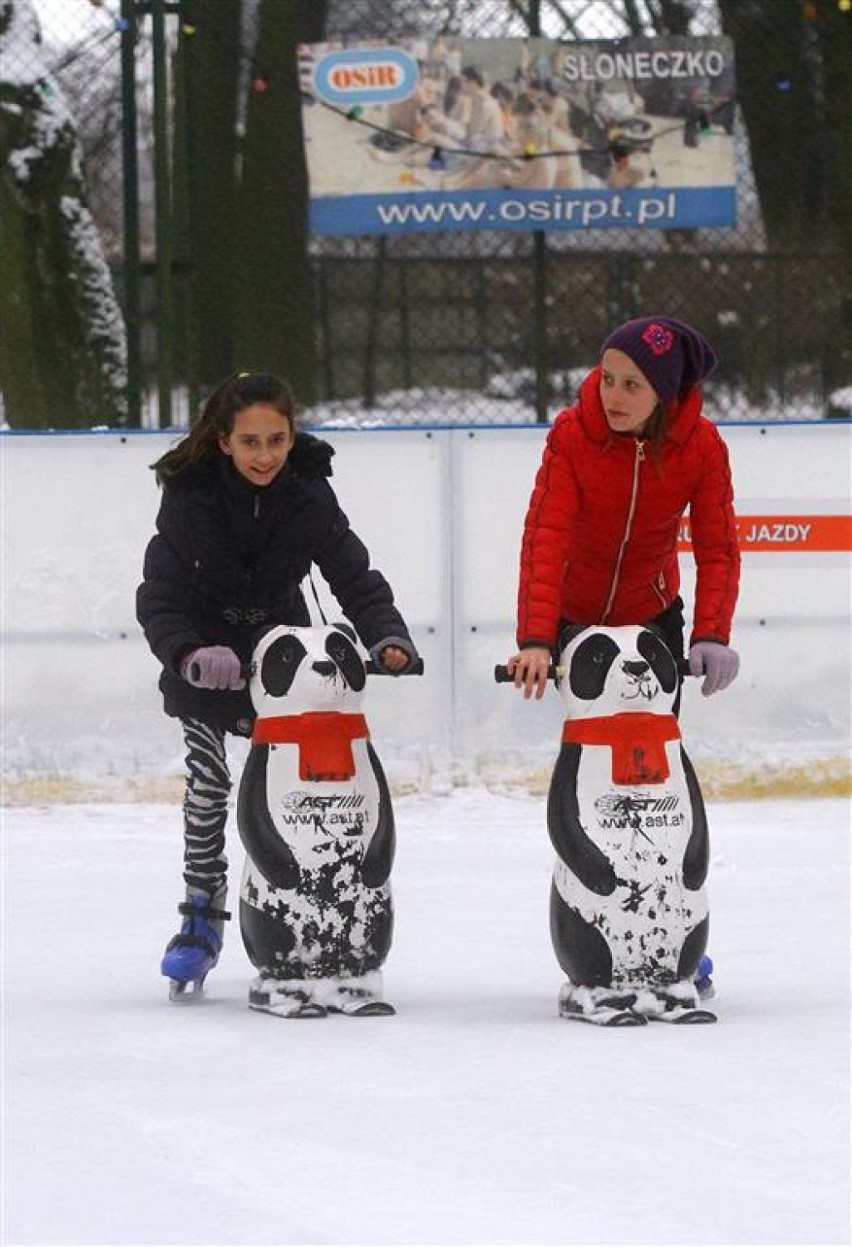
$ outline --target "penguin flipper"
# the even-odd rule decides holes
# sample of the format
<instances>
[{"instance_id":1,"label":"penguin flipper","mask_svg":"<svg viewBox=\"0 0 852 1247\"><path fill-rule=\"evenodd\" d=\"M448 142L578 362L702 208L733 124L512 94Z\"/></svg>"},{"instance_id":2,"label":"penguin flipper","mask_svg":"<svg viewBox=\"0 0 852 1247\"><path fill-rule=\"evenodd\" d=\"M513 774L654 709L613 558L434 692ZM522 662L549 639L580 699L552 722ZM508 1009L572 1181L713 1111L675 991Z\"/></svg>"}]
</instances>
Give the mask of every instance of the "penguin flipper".
<instances>
[{"instance_id":1,"label":"penguin flipper","mask_svg":"<svg viewBox=\"0 0 852 1247\"><path fill-rule=\"evenodd\" d=\"M618 880L612 864L599 847L587 836L582 824L577 793L577 785L582 746L574 743L564 743L555 766L548 796L547 820L550 837L558 856L586 888L600 896L611 895L618 885Z\"/></svg>"},{"instance_id":2,"label":"penguin flipper","mask_svg":"<svg viewBox=\"0 0 852 1247\"><path fill-rule=\"evenodd\" d=\"M240 837L250 859L272 887L282 890L291 890L298 885L300 874L296 858L276 827L268 806L267 791L267 778L269 745L261 744L252 747L247 760L240 785L237 806L237 821Z\"/></svg>"},{"instance_id":3,"label":"penguin flipper","mask_svg":"<svg viewBox=\"0 0 852 1247\"><path fill-rule=\"evenodd\" d=\"M368 888L377 888L386 883L390 875L395 853L395 823L389 787L380 761L371 743L367 740L367 751L378 786L379 795L378 818L376 829L366 851L362 866L362 879Z\"/></svg>"}]
</instances>

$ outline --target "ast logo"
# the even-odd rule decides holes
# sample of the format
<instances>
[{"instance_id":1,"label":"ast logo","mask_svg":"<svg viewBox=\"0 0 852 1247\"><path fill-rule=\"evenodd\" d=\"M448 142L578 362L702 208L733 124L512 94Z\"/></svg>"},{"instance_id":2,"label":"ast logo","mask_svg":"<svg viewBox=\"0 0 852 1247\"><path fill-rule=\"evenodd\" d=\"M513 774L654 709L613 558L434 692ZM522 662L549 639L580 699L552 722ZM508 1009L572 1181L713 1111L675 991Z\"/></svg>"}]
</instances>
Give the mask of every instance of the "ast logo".
<instances>
[{"instance_id":1,"label":"ast logo","mask_svg":"<svg viewBox=\"0 0 852 1247\"><path fill-rule=\"evenodd\" d=\"M400 101L412 94L417 82L418 70L416 61L406 52L397 48L353 49L330 52L318 61L314 71L314 87L318 96L329 103L345 107L357 104L379 104Z\"/></svg>"}]
</instances>

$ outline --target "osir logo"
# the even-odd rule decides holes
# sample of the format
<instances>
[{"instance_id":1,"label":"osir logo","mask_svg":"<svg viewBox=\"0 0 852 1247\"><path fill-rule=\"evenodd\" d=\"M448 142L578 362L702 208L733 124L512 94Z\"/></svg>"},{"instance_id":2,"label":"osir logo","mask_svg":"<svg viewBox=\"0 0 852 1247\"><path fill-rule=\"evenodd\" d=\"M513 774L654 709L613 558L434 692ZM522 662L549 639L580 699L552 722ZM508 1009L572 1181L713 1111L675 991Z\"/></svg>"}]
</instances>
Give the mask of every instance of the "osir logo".
<instances>
[{"instance_id":1,"label":"osir logo","mask_svg":"<svg viewBox=\"0 0 852 1247\"><path fill-rule=\"evenodd\" d=\"M315 91L319 97L329 103L344 106L398 102L411 95L417 83L418 69L416 61L408 53L396 48L376 49L347 49L326 54L316 64L313 77Z\"/></svg>"}]
</instances>

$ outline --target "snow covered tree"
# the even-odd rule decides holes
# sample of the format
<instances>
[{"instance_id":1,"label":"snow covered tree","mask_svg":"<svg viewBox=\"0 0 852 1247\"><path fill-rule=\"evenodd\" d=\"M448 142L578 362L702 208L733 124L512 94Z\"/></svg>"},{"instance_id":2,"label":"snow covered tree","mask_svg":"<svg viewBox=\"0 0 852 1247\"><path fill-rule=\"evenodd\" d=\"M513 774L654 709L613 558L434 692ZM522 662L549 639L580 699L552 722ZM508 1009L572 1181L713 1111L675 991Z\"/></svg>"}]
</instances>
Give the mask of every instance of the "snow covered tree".
<instances>
[{"instance_id":1,"label":"snow covered tree","mask_svg":"<svg viewBox=\"0 0 852 1247\"><path fill-rule=\"evenodd\" d=\"M0 312L4 327L0 342L0 372L6 421L13 427L84 427L122 423L127 417L126 345L124 324L99 236L86 202L81 156L73 118L43 56L41 34L31 0L0 0L0 147L5 157L0 182Z\"/></svg>"}]
</instances>

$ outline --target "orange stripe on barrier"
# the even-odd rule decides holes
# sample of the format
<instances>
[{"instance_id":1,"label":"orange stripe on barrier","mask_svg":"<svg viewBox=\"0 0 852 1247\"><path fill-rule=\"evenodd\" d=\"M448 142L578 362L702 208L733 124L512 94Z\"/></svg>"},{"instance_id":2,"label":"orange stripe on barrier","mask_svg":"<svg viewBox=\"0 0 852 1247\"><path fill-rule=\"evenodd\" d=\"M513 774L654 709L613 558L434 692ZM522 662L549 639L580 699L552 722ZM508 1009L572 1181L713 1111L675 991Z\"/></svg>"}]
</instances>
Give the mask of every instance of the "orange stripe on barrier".
<instances>
[{"instance_id":1,"label":"orange stripe on barrier","mask_svg":"<svg viewBox=\"0 0 852 1247\"><path fill-rule=\"evenodd\" d=\"M739 542L742 552L839 552L852 550L852 515L739 515L737 521ZM684 518L680 527L678 545L680 551L692 550L690 523Z\"/></svg>"}]
</instances>

